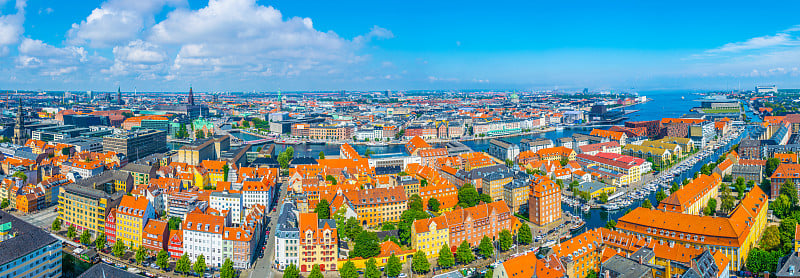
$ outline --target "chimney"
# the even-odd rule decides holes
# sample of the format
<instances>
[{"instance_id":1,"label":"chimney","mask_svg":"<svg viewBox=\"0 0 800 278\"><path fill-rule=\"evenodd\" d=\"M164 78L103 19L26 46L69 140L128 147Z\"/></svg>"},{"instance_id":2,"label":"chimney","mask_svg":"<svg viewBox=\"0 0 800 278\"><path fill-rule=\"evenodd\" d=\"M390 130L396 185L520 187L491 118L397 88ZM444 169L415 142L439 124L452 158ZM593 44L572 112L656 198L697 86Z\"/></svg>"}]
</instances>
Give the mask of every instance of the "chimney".
<instances>
[{"instance_id":1,"label":"chimney","mask_svg":"<svg viewBox=\"0 0 800 278\"><path fill-rule=\"evenodd\" d=\"M640 254L640 256L638 256L638 263L641 265L643 265L643 258Z\"/></svg>"}]
</instances>

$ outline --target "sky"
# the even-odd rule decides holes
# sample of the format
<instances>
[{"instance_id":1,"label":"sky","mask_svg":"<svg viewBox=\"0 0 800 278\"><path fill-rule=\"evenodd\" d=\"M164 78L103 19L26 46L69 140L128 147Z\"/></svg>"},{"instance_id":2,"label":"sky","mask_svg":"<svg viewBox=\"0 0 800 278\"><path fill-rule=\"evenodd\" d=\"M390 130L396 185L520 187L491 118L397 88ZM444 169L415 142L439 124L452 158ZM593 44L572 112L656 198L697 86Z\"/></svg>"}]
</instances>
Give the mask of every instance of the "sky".
<instances>
[{"instance_id":1,"label":"sky","mask_svg":"<svg viewBox=\"0 0 800 278\"><path fill-rule=\"evenodd\" d=\"M516 90L641 90L682 89L725 90L775 83L780 88L800 88L800 20L796 15L800 1L501 1L415 1L205 0L109 0L105 1L21 0L0 0L0 90L31 90L112 91L119 87L126 91L185 91L191 85L197 91L397 90L455 89Z\"/></svg>"}]
</instances>

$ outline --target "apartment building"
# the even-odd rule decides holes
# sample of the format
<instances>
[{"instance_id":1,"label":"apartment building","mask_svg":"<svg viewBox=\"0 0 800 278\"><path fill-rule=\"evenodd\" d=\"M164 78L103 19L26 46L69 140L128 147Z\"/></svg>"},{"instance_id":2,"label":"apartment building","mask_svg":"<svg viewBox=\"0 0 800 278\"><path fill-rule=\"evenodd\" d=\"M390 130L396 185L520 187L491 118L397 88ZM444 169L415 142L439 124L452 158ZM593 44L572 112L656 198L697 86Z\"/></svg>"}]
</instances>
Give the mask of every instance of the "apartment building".
<instances>
[{"instance_id":1,"label":"apartment building","mask_svg":"<svg viewBox=\"0 0 800 278\"><path fill-rule=\"evenodd\" d=\"M242 216L244 212L242 194L240 193L230 193L227 191L216 191L210 193L209 198L209 207L218 211L227 211L230 215L232 223L237 224L242 224Z\"/></svg>"},{"instance_id":2,"label":"apartment building","mask_svg":"<svg viewBox=\"0 0 800 278\"><path fill-rule=\"evenodd\" d=\"M149 155L167 150L166 139L166 132L159 130L139 129L141 130L131 131L126 133L110 135L103 137L103 150L106 152L112 152L124 154L129 160L134 161L138 159Z\"/></svg>"},{"instance_id":3,"label":"apartment building","mask_svg":"<svg viewBox=\"0 0 800 278\"><path fill-rule=\"evenodd\" d=\"M104 223L110 210L118 206L123 196L123 192L118 191L113 194L107 194L106 192L85 186L73 184L60 187L58 205L58 218L63 222L65 226L75 226L78 231L87 230L94 234L104 233Z\"/></svg>"},{"instance_id":4,"label":"apartment building","mask_svg":"<svg viewBox=\"0 0 800 278\"><path fill-rule=\"evenodd\" d=\"M442 243L446 243L451 247L458 246L465 241L473 247L477 247L484 236L496 241L501 231L506 230L512 232L512 219L511 212L504 201L488 203L482 203L474 207L456 209L434 218L415 221L412 233L412 241L419 250L423 250L427 254L437 256ZM443 231L447 231L447 237L442 236Z\"/></svg>"},{"instance_id":5,"label":"apartment building","mask_svg":"<svg viewBox=\"0 0 800 278\"><path fill-rule=\"evenodd\" d=\"M545 176L535 175L531 175L531 179L530 192L528 198L528 202L529 220L536 225L543 226L558 220L561 218L561 195L560 186Z\"/></svg>"},{"instance_id":6,"label":"apartment building","mask_svg":"<svg viewBox=\"0 0 800 278\"><path fill-rule=\"evenodd\" d=\"M314 265L318 265L321 271L336 271L339 251L338 244L338 234L335 221L328 219L318 219L317 213L300 213L298 226L300 235L299 248L299 268L301 272L310 272Z\"/></svg>"},{"instance_id":7,"label":"apartment building","mask_svg":"<svg viewBox=\"0 0 800 278\"><path fill-rule=\"evenodd\" d=\"M147 221L145 226L142 231L142 247L146 249L151 251L151 254L156 254L160 251L164 251L168 250L169 236L170 232L167 221L164 221L155 219L151 219Z\"/></svg>"},{"instance_id":8,"label":"apartment building","mask_svg":"<svg viewBox=\"0 0 800 278\"><path fill-rule=\"evenodd\" d=\"M299 212L293 202L285 202L280 210L276 226L275 237L275 257L276 269L283 270L290 265L293 264L298 267L299 263L299 237L298 214Z\"/></svg>"},{"instance_id":9,"label":"apartment building","mask_svg":"<svg viewBox=\"0 0 800 278\"><path fill-rule=\"evenodd\" d=\"M611 184L616 185L627 185L641 180L641 176L651 170L653 164L643 159L630 156L610 153L599 153L596 155L577 154L577 159L578 163L586 172L596 174L600 176Z\"/></svg>"},{"instance_id":10,"label":"apartment building","mask_svg":"<svg viewBox=\"0 0 800 278\"><path fill-rule=\"evenodd\" d=\"M217 211L213 209L208 209L205 213L198 210L193 211L187 214L183 224L183 251L194 263L199 255L203 255L207 266L220 268L224 261L222 254L224 228L230 224L230 217L222 212Z\"/></svg>"},{"instance_id":11,"label":"apartment building","mask_svg":"<svg viewBox=\"0 0 800 278\"><path fill-rule=\"evenodd\" d=\"M46 232L4 211L0 211L0 250L4 250L0 254L0 277L62 277L62 241Z\"/></svg>"},{"instance_id":12,"label":"apartment building","mask_svg":"<svg viewBox=\"0 0 800 278\"><path fill-rule=\"evenodd\" d=\"M141 248L143 231L148 220L155 217L155 213L153 208L146 198L129 196L125 195L116 210L116 240L121 241L133 249L137 249Z\"/></svg>"}]
</instances>

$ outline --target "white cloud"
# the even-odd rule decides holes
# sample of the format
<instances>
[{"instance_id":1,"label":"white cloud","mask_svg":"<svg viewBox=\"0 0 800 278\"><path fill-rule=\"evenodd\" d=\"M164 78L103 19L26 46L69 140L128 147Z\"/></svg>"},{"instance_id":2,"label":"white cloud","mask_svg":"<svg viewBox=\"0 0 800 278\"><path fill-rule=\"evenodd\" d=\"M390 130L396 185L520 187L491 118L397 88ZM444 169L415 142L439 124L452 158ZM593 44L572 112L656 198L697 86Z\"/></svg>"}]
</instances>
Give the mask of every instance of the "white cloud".
<instances>
[{"instance_id":1,"label":"white cloud","mask_svg":"<svg viewBox=\"0 0 800 278\"><path fill-rule=\"evenodd\" d=\"M714 53L737 52L748 50L762 49L772 47L782 46L797 45L798 43L797 39L789 34L785 33L779 33L773 36L765 36L752 38L742 42L729 43L717 48L706 51L706 53Z\"/></svg>"},{"instance_id":2,"label":"white cloud","mask_svg":"<svg viewBox=\"0 0 800 278\"><path fill-rule=\"evenodd\" d=\"M126 62L146 64L152 64L164 62L167 58L165 53L157 46L151 43L140 40L130 42L127 46L120 46L114 47L113 52L116 59Z\"/></svg>"},{"instance_id":3,"label":"white cloud","mask_svg":"<svg viewBox=\"0 0 800 278\"><path fill-rule=\"evenodd\" d=\"M186 6L186 0L111 0L102 4L101 7L94 9L86 19L79 23L74 23L68 33L68 42L79 45L88 44L93 47L108 47L114 44L127 41L132 40L140 36L143 30L155 24L154 14L160 11L166 6Z\"/></svg>"},{"instance_id":4,"label":"white cloud","mask_svg":"<svg viewBox=\"0 0 800 278\"><path fill-rule=\"evenodd\" d=\"M259 5L253 0L210 0L207 7L197 10L179 9L169 13L166 19L152 27L146 41L177 49L172 68L172 75L187 75L202 76L211 73L219 75L237 73L247 76L297 76L304 73L315 71L321 73L331 72L333 68L364 61L364 57L356 54L362 44L374 38L391 38L393 33L375 25L368 34L356 37L352 41L339 37L336 33L315 30L311 19L295 17L284 20L282 14L273 7Z\"/></svg>"},{"instance_id":5,"label":"white cloud","mask_svg":"<svg viewBox=\"0 0 800 278\"><path fill-rule=\"evenodd\" d=\"M16 14L0 15L0 56L4 56L7 55L9 51L8 46L18 43L20 38L24 32L23 24L25 19L24 12L27 3L23 0L17 0L15 3Z\"/></svg>"}]
</instances>

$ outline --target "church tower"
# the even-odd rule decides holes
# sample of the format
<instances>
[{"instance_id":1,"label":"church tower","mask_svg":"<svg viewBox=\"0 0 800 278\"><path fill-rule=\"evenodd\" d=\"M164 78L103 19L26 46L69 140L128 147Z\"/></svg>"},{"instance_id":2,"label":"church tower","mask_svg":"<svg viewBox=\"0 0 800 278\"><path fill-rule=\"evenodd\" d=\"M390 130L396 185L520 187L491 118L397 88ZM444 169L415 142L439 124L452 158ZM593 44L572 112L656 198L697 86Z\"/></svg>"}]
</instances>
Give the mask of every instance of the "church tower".
<instances>
[{"instance_id":1,"label":"church tower","mask_svg":"<svg viewBox=\"0 0 800 278\"><path fill-rule=\"evenodd\" d=\"M190 85L190 88L188 98L188 105L192 105L191 106L195 105L194 103L194 99L192 87Z\"/></svg>"},{"instance_id":2,"label":"church tower","mask_svg":"<svg viewBox=\"0 0 800 278\"><path fill-rule=\"evenodd\" d=\"M122 105L124 104L121 96L121 91L119 86L118 88L117 99L117 103L118 105Z\"/></svg>"},{"instance_id":3,"label":"church tower","mask_svg":"<svg viewBox=\"0 0 800 278\"><path fill-rule=\"evenodd\" d=\"M20 98L19 100L19 104L17 113L16 124L14 130L13 144L22 145L26 144L25 139L24 126L23 115L22 102Z\"/></svg>"}]
</instances>

